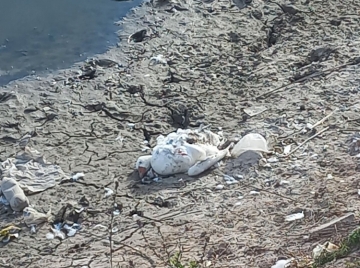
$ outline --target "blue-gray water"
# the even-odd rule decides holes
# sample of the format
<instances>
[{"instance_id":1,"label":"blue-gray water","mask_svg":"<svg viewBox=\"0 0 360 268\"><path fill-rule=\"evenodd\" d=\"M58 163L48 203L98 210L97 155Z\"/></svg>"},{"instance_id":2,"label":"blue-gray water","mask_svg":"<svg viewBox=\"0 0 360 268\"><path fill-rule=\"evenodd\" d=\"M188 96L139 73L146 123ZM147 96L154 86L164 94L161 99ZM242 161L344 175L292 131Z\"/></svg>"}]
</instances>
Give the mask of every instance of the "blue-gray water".
<instances>
[{"instance_id":1,"label":"blue-gray water","mask_svg":"<svg viewBox=\"0 0 360 268\"><path fill-rule=\"evenodd\" d=\"M120 28L114 24L127 14L130 9L140 4L142 0L135 0L131 2L121 2L109 0L0 0L0 85L4 85L12 80L20 78L33 73L42 73L48 70L55 70L69 67L73 64L93 55L105 52L110 46L114 46L118 40L116 33Z\"/></svg>"}]
</instances>

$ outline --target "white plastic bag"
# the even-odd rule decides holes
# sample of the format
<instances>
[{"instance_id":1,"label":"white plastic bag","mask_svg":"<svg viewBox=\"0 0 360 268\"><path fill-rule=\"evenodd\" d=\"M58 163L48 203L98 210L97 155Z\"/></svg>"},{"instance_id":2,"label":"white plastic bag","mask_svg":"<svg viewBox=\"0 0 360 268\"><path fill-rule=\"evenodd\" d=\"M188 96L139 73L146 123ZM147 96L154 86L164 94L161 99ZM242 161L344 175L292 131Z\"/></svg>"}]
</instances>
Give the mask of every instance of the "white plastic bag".
<instances>
[{"instance_id":1,"label":"white plastic bag","mask_svg":"<svg viewBox=\"0 0 360 268\"><path fill-rule=\"evenodd\" d=\"M257 133L251 133L246 135L234 146L234 147L231 152L232 157L237 157L241 155L243 153L250 150L253 151L270 153L268 149L267 142L263 136Z\"/></svg>"}]
</instances>

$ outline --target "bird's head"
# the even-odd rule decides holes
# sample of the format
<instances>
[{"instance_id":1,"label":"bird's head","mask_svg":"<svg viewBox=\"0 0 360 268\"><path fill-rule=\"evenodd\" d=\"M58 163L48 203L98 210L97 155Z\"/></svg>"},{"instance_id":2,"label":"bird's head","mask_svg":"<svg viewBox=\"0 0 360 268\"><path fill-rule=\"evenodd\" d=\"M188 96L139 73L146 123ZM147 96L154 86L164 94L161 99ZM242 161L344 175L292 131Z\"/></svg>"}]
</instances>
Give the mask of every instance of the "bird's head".
<instances>
[{"instance_id":1,"label":"bird's head","mask_svg":"<svg viewBox=\"0 0 360 268\"><path fill-rule=\"evenodd\" d=\"M151 155L147 155L149 156L143 156L139 157L136 163L136 170L138 171L140 178L142 178L146 175L148 171L151 167Z\"/></svg>"}]
</instances>

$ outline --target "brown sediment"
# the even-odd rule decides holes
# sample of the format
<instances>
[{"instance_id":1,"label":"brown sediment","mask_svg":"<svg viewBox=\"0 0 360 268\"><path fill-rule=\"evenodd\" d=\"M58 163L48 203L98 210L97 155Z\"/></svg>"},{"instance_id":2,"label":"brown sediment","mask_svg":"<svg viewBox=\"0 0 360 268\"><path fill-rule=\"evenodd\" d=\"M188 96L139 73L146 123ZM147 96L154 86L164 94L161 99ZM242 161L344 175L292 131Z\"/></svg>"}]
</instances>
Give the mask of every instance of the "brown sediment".
<instances>
[{"instance_id":1,"label":"brown sediment","mask_svg":"<svg viewBox=\"0 0 360 268\"><path fill-rule=\"evenodd\" d=\"M120 63L120 67L105 63L92 65L80 80L77 67L31 81L16 81L1 89L0 102L1 133L0 138L0 160L5 160L21 149L15 143L27 133L34 131L28 145L43 153L48 161L60 165L65 173L85 172L84 180L70 181L29 197L30 203L40 211L57 211L68 202L79 209L84 198L88 201L88 210L82 213L82 231L62 241L46 239L47 224L32 235L25 227L16 242L5 245L1 250L1 261L10 267L37 267L45 265L52 267L110 267L110 262L116 267L168 267L170 257L181 251L183 263L195 260L203 267L272 267L278 258L299 258L310 253L316 243L339 239L347 234L345 230L312 240L308 237L311 229L351 212L358 214L358 168L356 135L360 130L358 126L359 68L359 4L355 1L311 1L305 4L300 1L291 1L298 11L295 15L285 14L275 3L260 1L214 1L179 1L146 3L129 14L122 24L120 46L98 57ZM285 145L292 144L292 149L307 141L288 157L278 157L268 165L250 166L228 158L219 169L195 178L177 175L145 186L133 172L137 157L143 155L144 139L153 145L158 134L166 134L180 127L196 127L203 123L211 124L214 131L219 126L229 139L252 131L260 133L270 140L275 151L281 153ZM7 213L0 215L0 224L21 223L23 218ZM245 177L236 184L226 185L222 173L235 175L236 171ZM243 109L263 105L267 110L251 118ZM131 42L129 36L144 29L148 30L143 41ZM303 211L305 216L301 221L285 222L285 216ZM112 189L115 193L106 199L104 187ZM113 215L115 202L121 209L120 215ZM217 184L225 184L224 190L214 190ZM336 109L334 113L321 123L316 124ZM257 195L249 194L256 189Z\"/></svg>"}]
</instances>

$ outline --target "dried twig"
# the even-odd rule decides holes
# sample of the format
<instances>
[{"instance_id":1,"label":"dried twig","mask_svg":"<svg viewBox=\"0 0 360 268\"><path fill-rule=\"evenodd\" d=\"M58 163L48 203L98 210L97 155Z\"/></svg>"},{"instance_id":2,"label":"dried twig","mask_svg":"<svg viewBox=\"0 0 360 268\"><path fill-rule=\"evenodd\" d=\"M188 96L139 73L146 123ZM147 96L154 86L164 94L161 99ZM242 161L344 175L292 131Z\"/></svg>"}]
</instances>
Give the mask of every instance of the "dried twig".
<instances>
[{"instance_id":1,"label":"dried twig","mask_svg":"<svg viewBox=\"0 0 360 268\"><path fill-rule=\"evenodd\" d=\"M330 128L328 127L326 127L309 138L307 139L299 145L293 150L288 154L287 155L283 155L280 157L287 157L294 153L295 152L305 144L311 140L318 136Z\"/></svg>"}]
</instances>

